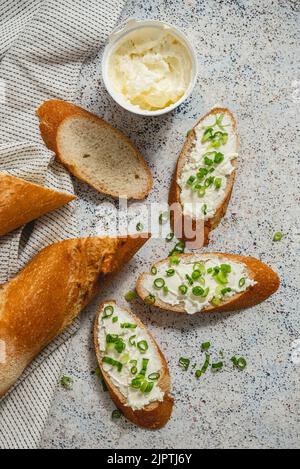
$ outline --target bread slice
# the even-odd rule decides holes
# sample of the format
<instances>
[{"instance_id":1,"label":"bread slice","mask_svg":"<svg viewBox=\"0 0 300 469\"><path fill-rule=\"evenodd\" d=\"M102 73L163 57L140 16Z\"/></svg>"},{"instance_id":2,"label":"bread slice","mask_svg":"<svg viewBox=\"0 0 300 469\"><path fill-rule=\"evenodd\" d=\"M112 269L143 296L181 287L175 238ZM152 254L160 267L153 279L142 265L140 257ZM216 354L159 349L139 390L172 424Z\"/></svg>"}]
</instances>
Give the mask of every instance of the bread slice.
<instances>
[{"instance_id":1,"label":"bread slice","mask_svg":"<svg viewBox=\"0 0 300 469\"><path fill-rule=\"evenodd\" d=\"M142 155L127 137L102 119L73 104L57 100L51 100L46 102L37 110L37 114L40 119L40 128L41 134L47 146L56 153L57 158L72 174L88 184L98 191L116 198L123 197L130 199L144 199L152 189L153 182L151 173Z\"/></svg>"},{"instance_id":2,"label":"bread slice","mask_svg":"<svg viewBox=\"0 0 300 469\"><path fill-rule=\"evenodd\" d=\"M109 300L101 305L95 321L94 330L94 342L97 359L104 379L115 405L119 408L126 418L138 426L150 429L157 429L163 427L170 419L173 407L173 399L170 395L171 380L167 364L165 359L157 344L150 333L146 329L143 323L132 312L125 308L121 308L130 317L131 321L138 325L144 331L149 343L155 348L161 363L161 373L157 385L164 394L162 401L156 401L152 402L141 409L135 410L128 406L126 402L126 397L120 392L119 388L114 385L109 375L104 369L99 340L99 322L105 306L109 305L117 307L115 300Z\"/></svg>"},{"instance_id":3,"label":"bread slice","mask_svg":"<svg viewBox=\"0 0 300 469\"><path fill-rule=\"evenodd\" d=\"M210 304L200 311L204 313L232 311L245 309L256 305L262 302L276 292L280 284L279 276L268 266L255 258L231 254L212 252L213 253L183 254L178 256L179 260L184 263L207 261L209 259L215 259L217 263L237 263L243 265L246 269L248 277L251 281L252 285L244 291L228 298L224 297L222 301L218 306ZM143 273L138 277L136 288L138 295L144 300L149 296L149 292L145 287L145 283L149 280L149 276L154 280L156 277L148 273ZM187 311L182 304L171 305L156 297L155 306L162 309L179 313L184 313ZM170 268L170 259L165 259L155 264L156 269L163 265L166 270ZM195 286L200 285L195 281ZM172 268L177 269L172 264Z\"/></svg>"},{"instance_id":4,"label":"bread slice","mask_svg":"<svg viewBox=\"0 0 300 469\"><path fill-rule=\"evenodd\" d=\"M73 195L52 190L39 185L28 182L24 180L4 173L0 173L0 237L35 219L68 203L77 197Z\"/></svg>"},{"instance_id":5,"label":"bread slice","mask_svg":"<svg viewBox=\"0 0 300 469\"><path fill-rule=\"evenodd\" d=\"M99 290L104 287L104 280L109 281L110 277L126 263L147 240L148 236L144 235L138 238L97 238L71 239L52 244L38 253L15 278L0 287L0 398L4 395L14 384L31 361L57 336L76 318Z\"/></svg>"},{"instance_id":6,"label":"bread slice","mask_svg":"<svg viewBox=\"0 0 300 469\"><path fill-rule=\"evenodd\" d=\"M232 159L231 163L234 169L228 177L225 192L223 198L218 205L213 216L205 220L196 219L184 214L181 199L181 188L178 183L180 179L183 169L195 145L196 139L195 129L208 118L220 114L225 114L231 123L234 136L234 140L235 153L237 153L239 148L239 140L237 132L235 116L226 108L216 107L199 120L195 126L188 134L183 148L180 154L172 182L169 195L169 205L177 204L177 208L171 211L171 223L174 231L177 237L186 241L193 241L195 235L191 238L185 234L184 227L191 226L193 233L202 229L203 233L197 233L200 240L202 235L203 240L201 244L208 245L209 241L209 232L216 228L225 214L230 200L236 175L237 163L236 157ZM196 246L198 248L202 245Z\"/></svg>"}]
</instances>

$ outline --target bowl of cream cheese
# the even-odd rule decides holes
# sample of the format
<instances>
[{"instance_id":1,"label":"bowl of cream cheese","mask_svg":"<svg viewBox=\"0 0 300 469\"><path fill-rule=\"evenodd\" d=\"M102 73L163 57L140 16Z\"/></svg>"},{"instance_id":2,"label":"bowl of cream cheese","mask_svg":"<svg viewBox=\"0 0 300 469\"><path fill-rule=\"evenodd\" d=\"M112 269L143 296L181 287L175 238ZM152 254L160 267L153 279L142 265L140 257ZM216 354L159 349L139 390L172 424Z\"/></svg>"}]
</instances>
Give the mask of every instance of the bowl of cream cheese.
<instances>
[{"instance_id":1,"label":"bowl of cream cheese","mask_svg":"<svg viewBox=\"0 0 300 469\"><path fill-rule=\"evenodd\" d=\"M197 77L197 58L194 48L185 35L176 27L160 21L152 20L136 20L132 19L114 30L104 51L102 66L103 81L108 92L117 103L127 110L140 115L150 116L161 115L173 110L186 100L193 90Z\"/></svg>"}]
</instances>

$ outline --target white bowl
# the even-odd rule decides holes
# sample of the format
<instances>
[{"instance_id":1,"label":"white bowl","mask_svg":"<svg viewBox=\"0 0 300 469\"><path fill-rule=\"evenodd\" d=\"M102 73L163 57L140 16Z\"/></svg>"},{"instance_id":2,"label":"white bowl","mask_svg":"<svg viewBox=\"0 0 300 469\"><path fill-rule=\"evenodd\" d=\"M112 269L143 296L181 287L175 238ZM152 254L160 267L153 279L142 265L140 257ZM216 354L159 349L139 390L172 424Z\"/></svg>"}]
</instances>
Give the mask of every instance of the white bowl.
<instances>
[{"instance_id":1,"label":"white bowl","mask_svg":"<svg viewBox=\"0 0 300 469\"><path fill-rule=\"evenodd\" d=\"M130 19L118 26L112 33L109 38L109 41L105 48L102 61L102 74L105 87L110 95L120 106L129 111L136 114L146 116L156 116L165 114L173 110L182 104L191 94L195 86L198 73L197 56L194 48L183 32L175 26L161 21L153 20L140 20ZM175 103L165 108L154 111L144 110L136 106L132 105L121 95L115 91L111 83L109 75L109 62L111 55L128 34L135 30L147 27L162 29L167 29L185 45L190 55L192 66L191 78L190 83L184 95Z\"/></svg>"}]
</instances>

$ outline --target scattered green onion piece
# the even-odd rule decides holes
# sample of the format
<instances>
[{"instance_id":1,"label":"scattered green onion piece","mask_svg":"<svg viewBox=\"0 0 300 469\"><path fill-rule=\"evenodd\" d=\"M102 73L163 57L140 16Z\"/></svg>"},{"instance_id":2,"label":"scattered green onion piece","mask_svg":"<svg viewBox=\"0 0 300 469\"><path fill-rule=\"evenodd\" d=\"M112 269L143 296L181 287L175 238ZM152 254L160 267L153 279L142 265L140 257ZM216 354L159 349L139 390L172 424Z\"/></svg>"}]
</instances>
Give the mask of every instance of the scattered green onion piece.
<instances>
[{"instance_id":1,"label":"scattered green onion piece","mask_svg":"<svg viewBox=\"0 0 300 469\"><path fill-rule=\"evenodd\" d=\"M192 274L192 279L194 280L198 280L201 276L201 272L198 270L194 270Z\"/></svg>"},{"instance_id":2,"label":"scattered green onion piece","mask_svg":"<svg viewBox=\"0 0 300 469\"><path fill-rule=\"evenodd\" d=\"M211 301L211 303L213 306L217 306L221 305L222 301L221 299L217 297L213 297Z\"/></svg>"},{"instance_id":3,"label":"scattered green onion piece","mask_svg":"<svg viewBox=\"0 0 300 469\"><path fill-rule=\"evenodd\" d=\"M167 277L171 277L175 275L175 270L173 269L168 269L166 272Z\"/></svg>"},{"instance_id":4,"label":"scattered green onion piece","mask_svg":"<svg viewBox=\"0 0 300 469\"><path fill-rule=\"evenodd\" d=\"M138 336L134 335L130 337L128 341L131 346L136 346L136 342L132 339L134 339Z\"/></svg>"},{"instance_id":5,"label":"scattered green onion piece","mask_svg":"<svg viewBox=\"0 0 300 469\"><path fill-rule=\"evenodd\" d=\"M145 353L148 349L149 348L148 344L146 340L144 340L137 343L137 345L138 349L143 353Z\"/></svg>"},{"instance_id":6,"label":"scattered green onion piece","mask_svg":"<svg viewBox=\"0 0 300 469\"><path fill-rule=\"evenodd\" d=\"M144 225L143 224L139 222L136 226L136 230L139 232L143 231L144 227Z\"/></svg>"},{"instance_id":7,"label":"scattered green onion piece","mask_svg":"<svg viewBox=\"0 0 300 469\"><path fill-rule=\"evenodd\" d=\"M201 348L203 351L206 351L210 349L211 347L211 343L209 342L204 342L206 343L202 343Z\"/></svg>"},{"instance_id":8,"label":"scattered green onion piece","mask_svg":"<svg viewBox=\"0 0 300 469\"><path fill-rule=\"evenodd\" d=\"M70 391L74 388L73 387L74 382L72 378L67 376L62 376L60 379L60 383L63 388L69 391Z\"/></svg>"},{"instance_id":9,"label":"scattered green onion piece","mask_svg":"<svg viewBox=\"0 0 300 469\"><path fill-rule=\"evenodd\" d=\"M210 289L208 286L204 291L202 295L203 298L206 298L208 296Z\"/></svg>"},{"instance_id":10,"label":"scattered green onion piece","mask_svg":"<svg viewBox=\"0 0 300 469\"><path fill-rule=\"evenodd\" d=\"M204 291L204 289L202 287L198 286L196 288L195 286L192 290L193 295L198 297L203 295Z\"/></svg>"},{"instance_id":11,"label":"scattered green onion piece","mask_svg":"<svg viewBox=\"0 0 300 469\"><path fill-rule=\"evenodd\" d=\"M117 368L120 373L123 367L122 363L119 363L121 362L115 360L110 357L105 356L104 358L103 356L103 363L109 364Z\"/></svg>"},{"instance_id":12,"label":"scattered green onion piece","mask_svg":"<svg viewBox=\"0 0 300 469\"><path fill-rule=\"evenodd\" d=\"M171 233L167 235L166 240L167 242L171 242L174 238L175 234L174 236L174 233Z\"/></svg>"},{"instance_id":13,"label":"scattered green onion piece","mask_svg":"<svg viewBox=\"0 0 300 469\"><path fill-rule=\"evenodd\" d=\"M179 366L183 368L186 372L187 371L190 365L190 359L182 357L179 360Z\"/></svg>"},{"instance_id":14,"label":"scattered green onion piece","mask_svg":"<svg viewBox=\"0 0 300 469\"><path fill-rule=\"evenodd\" d=\"M113 316L112 322L114 323L118 322L118 318L116 315L114 318Z\"/></svg>"},{"instance_id":15,"label":"scattered green onion piece","mask_svg":"<svg viewBox=\"0 0 300 469\"><path fill-rule=\"evenodd\" d=\"M210 354L206 354L206 357L205 362L201 369L196 371L195 376L197 377L195 378L199 378L204 374L205 374L209 366L210 362Z\"/></svg>"},{"instance_id":16,"label":"scattered green onion piece","mask_svg":"<svg viewBox=\"0 0 300 469\"><path fill-rule=\"evenodd\" d=\"M186 294L188 290L188 287L185 285L180 285L178 288L180 293L183 295L187 295Z\"/></svg>"},{"instance_id":17,"label":"scattered green onion piece","mask_svg":"<svg viewBox=\"0 0 300 469\"><path fill-rule=\"evenodd\" d=\"M104 315L101 317L104 319L109 318L113 315L114 311L114 310L113 306L106 306L104 309Z\"/></svg>"},{"instance_id":18,"label":"scattered green onion piece","mask_svg":"<svg viewBox=\"0 0 300 469\"><path fill-rule=\"evenodd\" d=\"M199 197L201 198L205 196L206 191L205 187L202 186L198 191L198 197Z\"/></svg>"},{"instance_id":19,"label":"scattered green onion piece","mask_svg":"<svg viewBox=\"0 0 300 469\"><path fill-rule=\"evenodd\" d=\"M207 156L205 156L204 159L204 163L208 166L212 166L214 163L214 161Z\"/></svg>"},{"instance_id":20,"label":"scattered green onion piece","mask_svg":"<svg viewBox=\"0 0 300 469\"><path fill-rule=\"evenodd\" d=\"M179 257L175 255L171 255L171 258L170 256L169 261L170 265L179 265L181 261Z\"/></svg>"},{"instance_id":21,"label":"scattered green onion piece","mask_svg":"<svg viewBox=\"0 0 300 469\"><path fill-rule=\"evenodd\" d=\"M164 286L163 289L163 293L168 294L169 292L169 288L166 286Z\"/></svg>"},{"instance_id":22,"label":"scattered green onion piece","mask_svg":"<svg viewBox=\"0 0 300 469\"><path fill-rule=\"evenodd\" d=\"M196 179L196 177L194 176L190 176L188 179L186 184L191 187L195 181Z\"/></svg>"},{"instance_id":23,"label":"scattered green onion piece","mask_svg":"<svg viewBox=\"0 0 300 469\"><path fill-rule=\"evenodd\" d=\"M227 287L221 290L221 293L223 296L226 295L226 294L231 292L233 290L229 287Z\"/></svg>"},{"instance_id":24,"label":"scattered green onion piece","mask_svg":"<svg viewBox=\"0 0 300 469\"><path fill-rule=\"evenodd\" d=\"M218 153L215 154L214 162L215 164L219 164L224 161L224 156L223 154L218 152Z\"/></svg>"},{"instance_id":25,"label":"scattered green onion piece","mask_svg":"<svg viewBox=\"0 0 300 469\"><path fill-rule=\"evenodd\" d=\"M145 376L146 374L147 368L149 363L149 359L147 359L143 358L142 363L142 368L139 374L142 376Z\"/></svg>"},{"instance_id":26,"label":"scattered green onion piece","mask_svg":"<svg viewBox=\"0 0 300 469\"><path fill-rule=\"evenodd\" d=\"M199 262L195 262L193 266L193 270L199 270L202 275L205 273L205 265L203 263Z\"/></svg>"},{"instance_id":27,"label":"scattered green onion piece","mask_svg":"<svg viewBox=\"0 0 300 469\"><path fill-rule=\"evenodd\" d=\"M223 113L218 117L217 116L216 121L214 125L215 126L217 126L222 129L223 131L224 127L222 124L223 118L224 120L225 113Z\"/></svg>"},{"instance_id":28,"label":"scattered green onion piece","mask_svg":"<svg viewBox=\"0 0 300 469\"><path fill-rule=\"evenodd\" d=\"M211 186L214 182L214 179L216 179L212 176L211 176L205 180L205 187L207 188Z\"/></svg>"},{"instance_id":29,"label":"scattered green onion piece","mask_svg":"<svg viewBox=\"0 0 300 469\"><path fill-rule=\"evenodd\" d=\"M212 127L207 127L205 131L202 138L201 143L203 144L207 142L207 141L211 139L212 135L213 129Z\"/></svg>"},{"instance_id":30,"label":"scattered green onion piece","mask_svg":"<svg viewBox=\"0 0 300 469\"><path fill-rule=\"evenodd\" d=\"M209 171L208 169L203 167L198 170L197 177L199 181L200 179L200 181L207 175Z\"/></svg>"},{"instance_id":31,"label":"scattered green onion piece","mask_svg":"<svg viewBox=\"0 0 300 469\"><path fill-rule=\"evenodd\" d=\"M231 273L232 269L231 265L229 264L221 264L220 269L222 272L227 273Z\"/></svg>"},{"instance_id":32,"label":"scattered green onion piece","mask_svg":"<svg viewBox=\"0 0 300 469\"><path fill-rule=\"evenodd\" d=\"M217 190L221 188L222 184L222 179L220 178L215 178L214 183L214 185Z\"/></svg>"},{"instance_id":33,"label":"scattered green onion piece","mask_svg":"<svg viewBox=\"0 0 300 469\"><path fill-rule=\"evenodd\" d=\"M131 302L137 298L137 294L136 291L132 290L133 291L128 291L124 296L124 297L127 302Z\"/></svg>"},{"instance_id":34,"label":"scattered green onion piece","mask_svg":"<svg viewBox=\"0 0 300 469\"><path fill-rule=\"evenodd\" d=\"M122 329L136 329L137 327L137 325L136 324L128 323L122 323L121 326Z\"/></svg>"},{"instance_id":35,"label":"scattered green onion piece","mask_svg":"<svg viewBox=\"0 0 300 469\"><path fill-rule=\"evenodd\" d=\"M117 409L113 411L112 414L112 419L120 419L122 415L122 413L118 410Z\"/></svg>"},{"instance_id":36,"label":"scattered green onion piece","mask_svg":"<svg viewBox=\"0 0 300 469\"><path fill-rule=\"evenodd\" d=\"M186 278L190 286L192 286L194 283L193 279L190 275L186 274L185 278Z\"/></svg>"},{"instance_id":37,"label":"scattered green onion piece","mask_svg":"<svg viewBox=\"0 0 300 469\"><path fill-rule=\"evenodd\" d=\"M246 279L245 278L241 278L239 281L239 287L241 288L245 285L246 281Z\"/></svg>"},{"instance_id":38,"label":"scattered green onion piece","mask_svg":"<svg viewBox=\"0 0 300 469\"><path fill-rule=\"evenodd\" d=\"M273 237L273 241L276 242L277 242L281 241L283 237L283 233L281 232L276 232Z\"/></svg>"},{"instance_id":39,"label":"scattered green onion piece","mask_svg":"<svg viewBox=\"0 0 300 469\"><path fill-rule=\"evenodd\" d=\"M144 392L144 393L149 394L152 390L154 387L154 382L147 382L147 386Z\"/></svg>"},{"instance_id":40,"label":"scattered green onion piece","mask_svg":"<svg viewBox=\"0 0 300 469\"><path fill-rule=\"evenodd\" d=\"M162 289L165 285L165 280L162 278L157 278L156 280L155 278L154 284L153 284L156 289Z\"/></svg>"},{"instance_id":41,"label":"scattered green onion piece","mask_svg":"<svg viewBox=\"0 0 300 469\"><path fill-rule=\"evenodd\" d=\"M132 375L136 375L138 370L137 369L136 365L135 367L134 365L131 369L131 373Z\"/></svg>"},{"instance_id":42,"label":"scattered green onion piece","mask_svg":"<svg viewBox=\"0 0 300 469\"><path fill-rule=\"evenodd\" d=\"M221 271L214 276L214 277L217 282L223 285L226 285L228 283L228 279L226 274L223 272Z\"/></svg>"},{"instance_id":43,"label":"scattered green onion piece","mask_svg":"<svg viewBox=\"0 0 300 469\"><path fill-rule=\"evenodd\" d=\"M159 380L160 376L160 373L156 372L158 373L151 373L148 377L149 380L151 381L155 381Z\"/></svg>"},{"instance_id":44,"label":"scattered green onion piece","mask_svg":"<svg viewBox=\"0 0 300 469\"><path fill-rule=\"evenodd\" d=\"M165 213L161 213L159 217L159 223L162 225L168 222L169 218L169 212L163 212Z\"/></svg>"},{"instance_id":45,"label":"scattered green onion piece","mask_svg":"<svg viewBox=\"0 0 300 469\"><path fill-rule=\"evenodd\" d=\"M223 362L219 362L217 363L213 363L212 365L212 369L218 371L220 371L223 367Z\"/></svg>"},{"instance_id":46,"label":"scattered green onion piece","mask_svg":"<svg viewBox=\"0 0 300 469\"><path fill-rule=\"evenodd\" d=\"M156 266L152 266L151 270L151 274L155 276L156 274L157 276L157 270Z\"/></svg>"},{"instance_id":47,"label":"scattered green onion piece","mask_svg":"<svg viewBox=\"0 0 300 469\"><path fill-rule=\"evenodd\" d=\"M236 368L237 368L242 371L247 367L247 361L242 357L238 358L234 356L234 357L231 358L231 360Z\"/></svg>"},{"instance_id":48,"label":"scattered green onion piece","mask_svg":"<svg viewBox=\"0 0 300 469\"><path fill-rule=\"evenodd\" d=\"M144 380L143 377L139 377L139 376L135 378L131 381L131 387L135 389L140 389L141 386Z\"/></svg>"},{"instance_id":49,"label":"scattered green onion piece","mask_svg":"<svg viewBox=\"0 0 300 469\"><path fill-rule=\"evenodd\" d=\"M213 273L213 268L209 268L207 271L208 275L209 274Z\"/></svg>"},{"instance_id":50,"label":"scattered green onion piece","mask_svg":"<svg viewBox=\"0 0 300 469\"><path fill-rule=\"evenodd\" d=\"M150 306L155 304L156 300L156 298L153 294L149 294L144 300L144 301L147 305L151 305Z\"/></svg>"},{"instance_id":51,"label":"scattered green onion piece","mask_svg":"<svg viewBox=\"0 0 300 469\"><path fill-rule=\"evenodd\" d=\"M202 207L202 213L206 216L207 215L207 211L208 207L205 203Z\"/></svg>"},{"instance_id":52,"label":"scattered green onion piece","mask_svg":"<svg viewBox=\"0 0 300 469\"><path fill-rule=\"evenodd\" d=\"M122 353L125 350L126 346L123 340L120 338L115 344L115 349L118 353Z\"/></svg>"}]
</instances>

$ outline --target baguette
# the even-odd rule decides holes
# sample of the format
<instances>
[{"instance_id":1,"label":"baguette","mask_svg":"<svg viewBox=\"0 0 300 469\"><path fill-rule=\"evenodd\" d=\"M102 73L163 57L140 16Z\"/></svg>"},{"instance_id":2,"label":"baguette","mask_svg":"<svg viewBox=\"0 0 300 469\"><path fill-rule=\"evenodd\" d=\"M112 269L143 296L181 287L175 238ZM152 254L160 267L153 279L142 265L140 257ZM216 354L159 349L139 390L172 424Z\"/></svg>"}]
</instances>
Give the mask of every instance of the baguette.
<instances>
[{"instance_id":1,"label":"baguette","mask_svg":"<svg viewBox=\"0 0 300 469\"><path fill-rule=\"evenodd\" d=\"M60 100L50 100L41 105L37 112L40 122L40 131L45 143L56 155L58 160L75 176L100 192L115 197L126 197L130 199L144 199L152 189L153 181L151 173L142 155L126 136L102 119L75 105Z\"/></svg>"},{"instance_id":2,"label":"baguette","mask_svg":"<svg viewBox=\"0 0 300 469\"><path fill-rule=\"evenodd\" d=\"M157 274L142 273L138 279L136 289L139 296L145 301L165 310L181 313L187 312L193 314L197 312L210 313L240 310L254 306L262 302L278 290L280 283L278 275L268 266L255 258L231 254L214 253L187 254L179 255L177 259L178 265L170 265L170 258L156 263L153 272ZM165 298L163 291L151 286L157 277L162 278L167 286L171 282L170 291ZM178 284L186 285L188 293L182 294L179 290ZM165 272L169 269L175 270L173 277L169 277ZM221 265L230 265L230 272L223 274L222 269L226 272L229 268L224 267L220 268ZM213 269L212 273L207 273L208 267ZM215 274L215 266L219 271L219 275ZM194 287L197 292L194 296ZM232 291L226 291L229 287ZM194 274L197 279L193 280ZM194 270L198 271L193 274ZM190 283L192 278L193 284Z\"/></svg>"},{"instance_id":3,"label":"baguette","mask_svg":"<svg viewBox=\"0 0 300 469\"><path fill-rule=\"evenodd\" d=\"M157 344L142 322L131 312L124 308L118 308L116 301L107 301L101 305L95 321L94 332L94 342L97 359L104 379L115 405L119 408L126 418L138 426L153 429L157 429L163 427L169 420L172 412L173 404L173 399L170 395L171 380L167 364L165 359ZM106 327L111 327L114 332L118 332L123 339L120 339L127 345L123 353L134 353L138 363L136 364L137 372L134 376L131 372L134 363L127 362L123 364L121 371L115 371L119 382L124 379L125 387L126 391L134 403L136 398L139 405L134 404L134 409L129 401L129 397L124 396L120 389L122 389L114 383L110 374L114 368L110 365L105 365L103 361L103 356L109 353L117 359L121 360L120 353L114 352L108 352L106 346L107 341L106 336L101 324ZM159 376L152 391L148 394L144 393L139 389L132 389L130 386L132 380L138 376L138 372L142 365L142 358L149 359L147 372L142 379L147 380L153 371L157 373L156 363L160 370ZM149 347L143 355L139 350L137 346L130 347L128 344L128 337L135 334L136 344L140 338L146 338ZM122 320L139 326L133 330L122 329L121 324ZM114 311L112 317L103 319L105 309L107 306L112 307ZM119 320L113 324L112 319L116 314ZM160 400L156 400L156 395L160 395ZM127 370L130 373L128 378ZM148 368L152 366L152 371ZM140 403L138 399L143 399ZM123 376L120 374L123 370ZM153 397L152 393L156 393Z\"/></svg>"},{"instance_id":4,"label":"baguette","mask_svg":"<svg viewBox=\"0 0 300 469\"><path fill-rule=\"evenodd\" d=\"M0 237L35 219L68 203L76 198L74 195L55 191L36 184L31 183L24 180L4 173L0 173Z\"/></svg>"},{"instance_id":5,"label":"baguette","mask_svg":"<svg viewBox=\"0 0 300 469\"><path fill-rule=\"evenodd\" d=\"M38 253L17 276L2 286L0 292L0 397L4 395L14 384L34 357L68 326L80 313L98 291L105 277L117 271L124 263L128 261L145 242L148 236L143 234L140 238L92 238L67 240L50 245Z\"/></svg>"},{"instance_id":6,"label":"baguette","mask_svg":"<svg viewBox=\"0 0 300 469\"><path fill-rule=\"evenodd\" d=\"M232 113L226 108L214 108L201 119L188 134L183 148L179 157L169 193L169 205L177 208L171 211L171 222L173 230L178 238L187 241L194 241L197 231L197 237L201 241L197 248L209 244L209 233L216 228L225 214L230 200L236 175L237 163L237 154L239 146L239 140L236 127L236 121ZM210 175L202 177L199 181L196 174L200 167L205 167L207 170L211 168L204 163L202 158L203 153L224 152L225 158L223 162L212 166L216 170L211 173L212 177L216 176L216 171L223 171L227 160L231 163L228 174L224 175L221 188L216 189L214 184L206 190L205 195L201 197L187 183L188 176L194 173L195 181L193 188L196 183L204 187L206 179ZM200 147L198 153L200 160L194 161L192 155L197 148L196 144L201 138L202 133L197 135L198 130L204 132L204 128L200 127L206 122L212 125L213 120L220 116L224 115L227 125L223 130L229 134L228 143L217 148L207 149L209 141ZM195 217L194 208L192 211L187 209L187 205L183 205L182 198L187 196L187 200L197 206L197 212ZM206 205L209 210L206 216L202 215L202 208ZM185 169L190 162L193 168L184 173ZM188 233L188 226L191 226L191 233ZM209 199L215 196L215 200ZM220 131L219 127L214 128ZM208 158L213 159L213 155ZM191 200L188 195L192 195Z\"/></svg>"}]
</instances>

